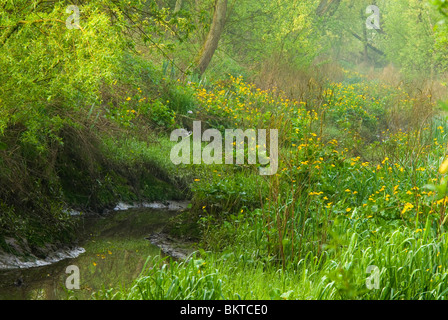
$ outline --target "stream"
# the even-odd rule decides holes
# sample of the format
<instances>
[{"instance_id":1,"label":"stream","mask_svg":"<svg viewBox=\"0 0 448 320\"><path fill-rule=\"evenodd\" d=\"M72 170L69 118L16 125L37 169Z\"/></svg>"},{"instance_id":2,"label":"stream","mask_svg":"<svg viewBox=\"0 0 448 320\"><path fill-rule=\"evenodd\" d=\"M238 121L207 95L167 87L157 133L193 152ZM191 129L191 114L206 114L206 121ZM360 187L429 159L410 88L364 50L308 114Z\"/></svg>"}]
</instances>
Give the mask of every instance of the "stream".
<instances>
[{"instance_id":1,"label":"stream","mask_svg":"<svg viewBox=\"0 0 448 320\"><path fill-rule=\"evenodd\" d=\"M85 217L81 219L79 234L79 244L84 250L76 258L69 258L44 266L4 270L0 270L0 300L58 300L71 298L80 299L90 299L93 292L110 288L129 287L141 272L148 258L157 255L164 256L164 252L157 246L153 245L146 237L159 233L169 219L180 212L168 209L142 208L132 208L127 210L115 211L105 216ZM76 265L79 269L80 289L67 290L65 284L70 272L66 273L67 266Z\"/></svg>"}]
</instances>

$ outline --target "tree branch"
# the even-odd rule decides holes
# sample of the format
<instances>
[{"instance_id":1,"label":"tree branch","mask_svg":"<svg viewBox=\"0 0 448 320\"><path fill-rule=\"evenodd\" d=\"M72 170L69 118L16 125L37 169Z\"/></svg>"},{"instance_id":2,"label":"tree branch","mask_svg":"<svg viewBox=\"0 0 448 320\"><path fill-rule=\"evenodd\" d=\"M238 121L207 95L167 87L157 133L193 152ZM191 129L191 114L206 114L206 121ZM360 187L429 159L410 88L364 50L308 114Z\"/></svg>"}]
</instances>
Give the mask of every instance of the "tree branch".
<instances>
[{"instance_id":1,"label":"tree branch","mask_svg":"<svg viewBox=\"0 0 448 320\"><path fill-rule=\"evenodd\" d=\"M366 46L373 50L375 52L383 56L385 56L385 53L379 49L368 43L366 43ZM364 40L360 36L353 32L350 33L356 38L364 43Z\"/></svg>"},{"instance_id":2,"label":"tree branch","mask_svg":"<svg viewBox=\"0 0 448 320\"><path fill-rule=\"evenodd\" d=\"M18 30L20 25L29 24L39 23L50 22L56 22L61 23L65 25L65 21L64 21L57 19L38 19L40 20L28 21L22 20L17 22L15 25L7 26L0 26L0 27L5 28L9 28L9 29L0 39L0 45L3 46L6 42L12 35L12 34Z\"/></svg>"}]
</instances>

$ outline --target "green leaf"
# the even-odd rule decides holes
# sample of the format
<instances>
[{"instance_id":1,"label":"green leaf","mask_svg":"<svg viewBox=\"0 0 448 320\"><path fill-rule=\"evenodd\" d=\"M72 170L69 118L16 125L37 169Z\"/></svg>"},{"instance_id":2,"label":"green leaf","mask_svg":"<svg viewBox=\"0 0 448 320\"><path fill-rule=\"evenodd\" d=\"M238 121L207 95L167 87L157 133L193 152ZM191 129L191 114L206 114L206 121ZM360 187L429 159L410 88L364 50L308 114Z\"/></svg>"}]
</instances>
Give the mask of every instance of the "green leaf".
<instances>
[{"instance_id":1,"label":"green leaf","mask_svg":"<svg viewBox=\"0 0 448 320\"><path fill-rule=\"evenodd\" d=\"M448 112L448 103L446 102L441 101L440 100L439 105L443 110Z\"/></svg>"}]
</instances>

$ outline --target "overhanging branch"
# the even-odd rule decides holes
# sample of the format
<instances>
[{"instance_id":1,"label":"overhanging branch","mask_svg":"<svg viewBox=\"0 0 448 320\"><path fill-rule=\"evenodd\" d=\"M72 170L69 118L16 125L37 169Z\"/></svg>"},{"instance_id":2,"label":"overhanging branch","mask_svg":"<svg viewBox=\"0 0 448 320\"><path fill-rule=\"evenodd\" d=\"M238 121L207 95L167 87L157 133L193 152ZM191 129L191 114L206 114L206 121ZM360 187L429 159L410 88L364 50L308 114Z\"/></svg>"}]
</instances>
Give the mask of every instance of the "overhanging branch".
<instances>
[{"instance_id":1,"label":"overhanging branch","mask_svg":"<svg viewBox=\"0 0 448 320\"><path fill-rule=\"evenodd\" d=\"M385 56L385 53L379 49L368 43L366 43L366 46L371 49L375 52L379 54L380 55ZM364 40L360 36L353 32L351 32L352 35L359 40L364 43Z\"/></svg>"},{"instance_id":2,"label":"overhanging branch","mask_svg":"<svg viewBox=\"0 0 448 320\"><path fill-rule=\"evenodd\" d=\"M51 22L63 23L65 26L66 22L59 19L37 19L39 20L27 21L23 20L19 21L14 25L8 26L0 26L1 27L5 27L9 29L5 32L5 33L0 39L0 45L3 46L10 37L18 30L21 25L30 24L40 23ZM79 26L78 26L83 33L84 30Z\"/></svg>"}]
</instances>

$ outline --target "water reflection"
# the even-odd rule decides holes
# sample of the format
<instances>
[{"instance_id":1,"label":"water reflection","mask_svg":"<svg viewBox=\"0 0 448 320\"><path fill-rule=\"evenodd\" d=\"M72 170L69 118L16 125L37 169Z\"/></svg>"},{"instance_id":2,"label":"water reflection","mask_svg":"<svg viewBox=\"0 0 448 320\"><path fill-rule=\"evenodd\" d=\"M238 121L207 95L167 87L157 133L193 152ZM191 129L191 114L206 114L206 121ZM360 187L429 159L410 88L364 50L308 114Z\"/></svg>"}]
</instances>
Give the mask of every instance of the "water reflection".
<instances>
[{"instance_id":1,"label":"water reflection","mask_svg":"<svg viewBox=\"0 0 448 320\"><path fill-rule=\"evenodd\" d=\"M44 300L54 300L71 298L82 299L89 299L94 291L116 287L128 287L140 273L148 257L160 254L160 250L145 239L150 233L159 231L170 217L174 216L176 212L163 210L143 209L134 209L114 213L106 218L85 218L80 228L81 245L87 251L74 259L67 259L48 266L22 269L0 271L0 300L12 299L27 300L33 299ZM80 290L66 290L65 281L70 274L65 272L68 265L77 265L80 271Z\"/></svg>"}]
</instances>

